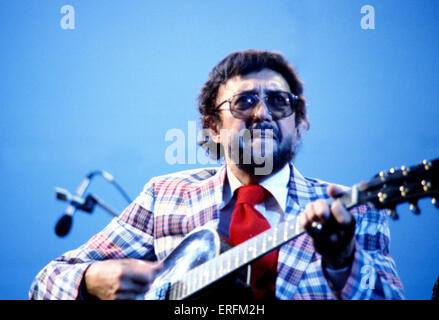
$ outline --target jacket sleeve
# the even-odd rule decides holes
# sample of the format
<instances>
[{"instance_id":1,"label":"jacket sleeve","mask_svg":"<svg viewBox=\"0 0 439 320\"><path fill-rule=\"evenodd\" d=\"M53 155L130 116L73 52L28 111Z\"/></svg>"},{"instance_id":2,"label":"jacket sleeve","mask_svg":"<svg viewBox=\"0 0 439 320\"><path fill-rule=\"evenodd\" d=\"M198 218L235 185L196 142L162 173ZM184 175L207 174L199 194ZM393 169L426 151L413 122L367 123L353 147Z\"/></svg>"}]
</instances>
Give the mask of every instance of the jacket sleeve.
<instances>
[{"instance_id":1,"label":"jacket sleeve","mask_svg":"<svg viewBox=\"0 0 439 320\"><path fill-rule=\"evenodd\" d=\"M134 258L150 260L156 260L153 245L153 225L154 187L153 183L149 182L138 197L122 212L120 216L115 218L100 232L94 236L86 243L74 250L69 251L52 261L40 271L32 283L29 294L29 299L60 299L64 300L77 299L81 297L80 290L83 277L85 272L91 263L108 259Z\"/></svg>"},{"instance_id":2,"label":"jacket sleeve","mask_svg":"<svg viewBox=\"0 0 439 320\"><path fill-rule=\"evenodd\" d=\"M376 209L364 205L356 208L354 214L357 220L356 235L356 245L354 257L350 273L344 287L341 291L339 297L343 299L353 299L357 300L372 299L404 299L403 287L397 273L395 263L389 252L390 234L386 211Z\"/></svg>"}]
</instances>

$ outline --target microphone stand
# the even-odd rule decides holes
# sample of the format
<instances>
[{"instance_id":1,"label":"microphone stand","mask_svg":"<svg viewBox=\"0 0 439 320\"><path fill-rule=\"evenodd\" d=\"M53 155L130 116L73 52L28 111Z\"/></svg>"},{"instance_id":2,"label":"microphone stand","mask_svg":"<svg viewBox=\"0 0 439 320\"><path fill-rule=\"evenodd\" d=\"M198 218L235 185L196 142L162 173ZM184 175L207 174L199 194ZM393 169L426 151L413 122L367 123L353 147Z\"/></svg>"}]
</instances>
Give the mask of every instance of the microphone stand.
<instances>
[{"instance_id":1,"label":"microphone stand","mask_svg":"<svg viewBox=\"0 0 439 320\"><path fill-rule=\"evenodd\" d=\"M91 194L86 197L86 198L85 202L83 206L79 206L78 209L86 211L91 213L94 209L95 205L99 206L111 215L115 217L119 216L119 213L106 204L105 202L96 195L95 194Z\"/></svg>"},{"instance_id":2,"label":"microphone stand","mask_svg":"<svg viewBox=\"0 0 439 320\"><path fill-rule=\"evenodd\" d=\"M98 175L102 176L105 180L113 185L122 195L130 204L131 200L127 194L109 173L105 171L97 170L88 174L77 189L74 195L73 195L68 191L62 188L56 187L56 197L58 200L65 201L69 203L64 215L60 218L56 225L55 230L56 234L61 237L65 236L71 228L73 219L73 215L76 210L80 210L88 213L92 213L96 205L98 205L108 213L114 217L119 216L119 213L108 205L95 194L89 194L85 199L81 197L85 192L94 176Z\"/></svg>"}]
</instances>

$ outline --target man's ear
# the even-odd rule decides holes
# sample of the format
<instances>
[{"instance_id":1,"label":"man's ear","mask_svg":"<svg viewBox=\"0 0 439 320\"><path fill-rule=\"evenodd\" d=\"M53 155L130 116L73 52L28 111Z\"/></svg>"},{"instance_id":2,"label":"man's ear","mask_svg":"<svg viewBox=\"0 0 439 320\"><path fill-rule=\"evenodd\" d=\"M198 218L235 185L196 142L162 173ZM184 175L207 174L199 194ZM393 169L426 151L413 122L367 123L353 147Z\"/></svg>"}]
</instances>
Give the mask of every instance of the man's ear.
<instances>
[{"instance_id":1,"label":"man's ear","mask_svg":"<svg viewBox=\"0 0 439 320\"><path fill-rule=\"evenodd\" d=\"M296 124L296 134L298 138L301 138L304 133L308 130L309 130L310 124L308 119L305 115L305 118L298 121L300 122Z\"/></svg>"},{"instance_id":2,"label":"man's ear","mask_svg":"<svg viewBox=\"0 0 439 320\"><path fill-rule=\"evenodd\" d=\"M220 135L220 120L212 116L206 116L204 120L205 124L205 127L207 127L209 131L209 135L212 141L218 144L221 142Z\"/></svg>"}]
</instances>

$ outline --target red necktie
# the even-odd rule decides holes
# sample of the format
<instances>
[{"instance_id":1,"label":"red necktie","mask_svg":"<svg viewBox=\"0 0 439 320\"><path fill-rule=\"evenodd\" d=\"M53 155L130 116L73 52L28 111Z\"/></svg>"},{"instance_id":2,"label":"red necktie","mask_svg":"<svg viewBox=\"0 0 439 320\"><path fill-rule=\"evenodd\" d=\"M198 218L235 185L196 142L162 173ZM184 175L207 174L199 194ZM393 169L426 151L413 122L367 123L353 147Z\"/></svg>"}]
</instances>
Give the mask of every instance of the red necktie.
<instances>
[{"instance_id":1,"label":"red necktie","mask_svg":"<svg viewBox=\"0 0 439 320\"><path fill-rule=\"evenodd\" d=\"M254 205L261 203L270 195L268 191L259 185L248 185L238 188L237 201L232 215L229 232L231 245L237 245L245 241L270 228L269 224L262 214L254 208ZM251 265L251 285L253 289L254 297L257 300L262 299L268 292L274 293L275 289L275 282L277 271L278 249L267 254L255 261Z\"/></svg>"}]
</instances>

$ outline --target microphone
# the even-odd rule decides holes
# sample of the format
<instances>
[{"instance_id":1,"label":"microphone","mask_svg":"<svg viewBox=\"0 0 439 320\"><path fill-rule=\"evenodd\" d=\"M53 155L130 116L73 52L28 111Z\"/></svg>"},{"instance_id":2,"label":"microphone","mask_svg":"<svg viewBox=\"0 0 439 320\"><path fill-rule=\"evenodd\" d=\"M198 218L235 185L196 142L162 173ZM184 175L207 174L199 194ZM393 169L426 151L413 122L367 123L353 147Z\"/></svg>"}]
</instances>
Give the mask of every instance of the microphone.
<instances>
[{"instance_id":1,"label":"microphone","mask_svg":"<svg viewBox=\"0 0 439 320\"><path fill-rule=\"evenodd\" d=\"M107 172L102 170L95 170L88 174L83 180L76 190L74 195L70 194L70 192L65 189L57 187L55 188L56 192L56 197L58 200L67 201L69 204L63 216L60 218L55 227L55 231L58 236L63 237L68 234L72 226L74 213L78 209L91 214L96 204L97 204L113 216L118 216L120 214L106 204L100 198L95 195L89 195L84 198L83 196L90 183L92 178L96 175L102 176L105 180L113 185L122 195L126 199L128 203L132 203L129 196L115 180L113 176Z\"/></svg>"},{"instance_id":2,"label":"microphone","mask_svg":"<svg viewBox=\"0 0 439 320\"><path fill-rule=\"evenodd\" d=\"M84 200L81 198L85 192L90 183L90 181L96 172L93 172L86 176L76 190L74 197L67 190L60 188L56 188L56 195L57 199L66 201L70 202L63 216L59 220L56 225L55 230L56 234L61 237L66 236L69 232L71 228L73 221L73 215L78 207L84 204Z\"/></svg>"},{"instance_id":3,"label":"microphone","mask_svg":"<svg viewBox=\"0 0 439 320\"><path fill-rule=\"evenodd\" d=\"M56 234L60 237L63 237L67 235L71 228L73 220L72 216L67 214L64 214L59 220L56 225L55 230Z\"/></svg>"}]
</instances>

